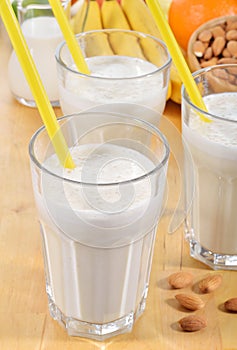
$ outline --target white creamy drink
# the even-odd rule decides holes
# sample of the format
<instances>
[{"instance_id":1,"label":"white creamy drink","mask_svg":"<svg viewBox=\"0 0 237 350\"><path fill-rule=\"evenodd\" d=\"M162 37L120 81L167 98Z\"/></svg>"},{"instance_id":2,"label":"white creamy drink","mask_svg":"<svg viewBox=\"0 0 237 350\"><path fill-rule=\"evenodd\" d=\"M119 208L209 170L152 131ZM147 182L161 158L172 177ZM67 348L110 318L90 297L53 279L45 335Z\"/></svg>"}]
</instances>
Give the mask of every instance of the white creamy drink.
<instances>
[{"instance_id":1,"label":"white creamy drink","mask_svg":"<svg viewBox=\"0 0 237 350\"><path fill-rule=\"evenodd\" d=\"M226 121L216 119L209 123L201 121L200 115L196 115L191 111L188 126L183 121L183 135L188 144L190 150L195 164L196 187L194 195L194 202L189 234L196 241L207 251L214 253L230 255L237 255L237 218L236 214L237 202L237 93L220 93L204 97L204 101L209 112L214 115L224 117ZM191 199L192 193L188 193ZM186 181L189 181L188 176Z\"/></svg>"},{"instance_id":2,"label":"white creamy drink","mask_svg":"<svg viewBox=\"0 0 237 350\"><path fill-rule=\"evenodd\" d=\"M144 309L147 292L156 227L161 208L166 171L166 166L160 175L159 180L161 190L154 195L154 186L157 187L157 177L148 176L133 182L123 182L128 180L138 178L154 169L154 163L140 152L121 146L111 144L103 145L89 145L77 146L70 151L77 166L72 170L65 170L59 164L58 158L54 155L47 159L43 166L51 171L73 181L58 179L45 173L42 179L42 193L36 193L36 200L39 210L45 251L47 291L51 305L51 312L54 318L59 319L70 317L71 321L76 320L96 324L105 324L126 317L128 322L139 315ZM95 186L78 185L78 181L90 183L96 182L100 184L95 191Z\"/></svg>"},{"instance_id":3,"label":"white creamy drink","mask_svg":"<svg viewBox=\"0 0 237 350\"><path fill-rule=\"evenodd\" d=\"M142 59L132 57L131 56L98 56L85 59L92 74L89 81L87 76L78 75L71 73L69 68L65 74L64 83L59 80L60 102L64 114L69 114L90 108L97 105L112 103L127 103L141 105L148 107L162 113L165 106L167 89L167 85L164 81L163 74L153 74L158 68L153 64ZM148 116L143 119L150 121Z\"/></svg>"},{"instance_id":4,"label":"white creamy drink","mask_svg":"<svg viewBox=\"0 0 237 350\"><path fill-rule=\"evenodd\" d=\"M50 101L59 101L57 81L57 75L55 57L55 51L57 46L62 40L62 34L55 18L48 16L29 18L22 23L21 28L37 68ZM14 96L19 99L24 99L27 101L33 101L33 97L18 60L14 51L13 52L9 61L8 72L10 88Z\"/></svg>"}]
</instances>

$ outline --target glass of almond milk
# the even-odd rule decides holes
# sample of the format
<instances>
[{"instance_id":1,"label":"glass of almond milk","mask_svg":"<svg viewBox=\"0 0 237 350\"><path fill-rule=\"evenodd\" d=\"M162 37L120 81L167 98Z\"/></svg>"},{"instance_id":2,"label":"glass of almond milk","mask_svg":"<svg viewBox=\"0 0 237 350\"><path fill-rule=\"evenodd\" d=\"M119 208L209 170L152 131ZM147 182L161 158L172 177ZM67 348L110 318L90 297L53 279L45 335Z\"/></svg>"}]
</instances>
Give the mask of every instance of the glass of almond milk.
<instances>
[{"instance_id":1,"label":"glass of almond milk","mask_svg":"<svg viewBox=\"0 0 237 350\"><path fill-rule=\"evenodd\" d=\"M53 106L59 106L59 98L57 82L57 72L55 60L55 52L56 48L63 39L61 31L56 19L53 14L52 9L47 0L18 0L17 5L17 13L20 24L24 36L45 88L50 101ZM32 107L37 107L28 84L15 53L13 50L8 65L8 76L9 86L12 93L16 100L25 105ZM70 10L70 0L61 0L62 5L66 12Z\"/></svg>"},{"instance_id":2,"label":"glass of almond milk","mask_svg":"<svg viewBox=\"0 0 237 350\"><path fill-rule=\"evenodd\" d=\"M56 50L56 56L58 72L58 79L60 102L61 107L64 114L69 114L85 110L94 106L103 105L110 103L124 103L144 106L157 111L162 114L165 108L168 85L171 60L170 56L164 43L157 38L141 33L134 31L113 29L85 32L77 35L77 40L83 52L85 59L90 71L90 75L80 73L76 68L65 42L62 42ZM153 120L149 114L143 117L150 122L157 124L157 120Z\"/></svg>"},{"instance_id":3,"label":"glass of almond milk","mask_svg":"<svg viewBox=\"0 0 237 350\"><path fill-rule=\"evenodd\" d=\"M190 102L190 101L184 88L182 92L182 131L184 139L188 146L192 156L193 162L186 162L185 171L186 203L192 202L191 206L186 205L186 236L189 242L191 255L214 269L230 269L237 270L237 217L236 213L237 203L237 65L219 65L204 69L194 73L194 78L199 88L208 111L204 112ZM202 116L206 117L209 121L204 121ZM195 186L191 186L193 179Z\"/></svg>"},{"instance_id":4,"label":"glass of almond milk","mask_svg":"<svg viewBox=\"0 0 237 350\"><path fill-rule=\"evenodd\" d=\"M136 320L145 310L153 252L157 226L162 210L169 152L167 141L158 129L150 124L134 117L110 112L98 112L94 110L64 117L58 120L76 166L73 170L65 169L60 164L44 127L37 131L30 142L30 152L33 186L41 228L46 280L46 288L51 316L65 327L69 335L86 337L101 340L123 333L131 331Z\"/></svg>"}]
</instances>

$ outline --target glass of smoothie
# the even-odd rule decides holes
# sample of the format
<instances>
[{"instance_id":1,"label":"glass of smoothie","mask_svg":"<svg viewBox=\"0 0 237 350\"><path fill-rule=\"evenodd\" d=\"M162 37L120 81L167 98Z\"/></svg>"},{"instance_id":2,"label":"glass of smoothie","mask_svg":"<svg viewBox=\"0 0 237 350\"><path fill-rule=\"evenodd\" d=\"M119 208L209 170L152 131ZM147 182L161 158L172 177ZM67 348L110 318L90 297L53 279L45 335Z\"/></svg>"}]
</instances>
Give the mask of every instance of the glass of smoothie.
<instances>
[{"instance_id":1,"label":"glass of smoothie","mask_svg":"<svg viewBox=\"0 0 237 350\"><path fill-rule=\"evenodd\" d=\"M40 221L45 267L46 288L51 316L66 328L69 335L86 337L99 340L103 340L115 335L131 331L136 320L144 311L147 296L154 244L158 222L162 213L164 188L165 190L169 149L166 139L157 128L148 123L134 117L113 113L88 111L60 118L59 122L73 159L76 165L74 169L65 169L60 164L44 127L38 130L33 136L29 146L34 193Z\"/></svg>"},{"instance_id":2,"label":"glass of smoothie","mask_svg":"<svg viewBox=\"0 0 237 350\"><path fill-rule=\"evenodd\" d=\"M62 42L58 47L56 51L56 57L58 72L58 78L60 101L61 108L64 114L69 114L85 110L94 106L103 105L110 103L123 103L146 106L162 114L165 108L168 85L171 60L170 56L164 43L157 38L141 33L134 31L113 29L85 32L77 35L77 40L82 50L91 74L88 75L78 72L70 54L66 43ZM152 120L148 114L145 119L156 124L158 120Z\"/></svg>"},{"instance_id":3,"label":"glass of smoothie","mask_svg":"<svg viewBox=\"0 0 237 350\"><path fill-rule=\"evenodd\" d=\"M52 105L57 107L59 104L59 99L57 79L57 72L55 60L55 52L56 48L63 39L61 31L56 19L53 14L52 9L47 0L18 0L17 5L17 13L23 34L25 38L48 96ZM8 77L10 89L14 97L22 104L32 107L37 107L19 62L14 51L13 51L10 58L8 66ZM66 11L70 11L70 0L61 0L62 5Z\"/></svg>"},{"instance_id":4,"label":"glass of smoothie","mask_svg":"<svg viewBox=\"0 0 237 350\"><path fill-rule=\"evenodd\" d=\"M186 236L190 245L191 255L214 269L230 269L237 270L237 218L236 214L237 202L237 65L219 65L204 69L194 73L194 79L201 93L208 112L201 110L190 102L189 97L183 87L182 94L182 131L184 139L192 156L193 162L186 162L185 168L186 204ZM194 181L194 187L190 185Z\"/></svg>"}]
</instances>

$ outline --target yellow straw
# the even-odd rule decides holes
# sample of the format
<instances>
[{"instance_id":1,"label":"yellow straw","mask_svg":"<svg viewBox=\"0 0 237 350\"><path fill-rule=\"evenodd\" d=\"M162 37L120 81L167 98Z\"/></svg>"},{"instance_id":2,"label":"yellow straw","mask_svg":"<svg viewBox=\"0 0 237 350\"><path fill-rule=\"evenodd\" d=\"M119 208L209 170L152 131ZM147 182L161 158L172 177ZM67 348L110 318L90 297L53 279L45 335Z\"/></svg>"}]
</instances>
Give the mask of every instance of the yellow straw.
<instances>
[{"instance_id":1,"label":"yellow straw","mask_svg":"<svg viewBox=\"0 0 237 350\"><path fill-rule=\"evenodd\" d=\"M179 46L169 25L166 19L158 1L156 0L146 0L148 6L155 20L159 30L167 46L176 67L183 83L192 103L204 111L207 111L206 107L203 100L199 90L194 80ZM201 119L206 122L210 122L210 120L204 116L205 115L200 114Z\"/></svg>"},{"instance_id":2,"label":"yellow straw","mask_svg":"<svg viewBox=\"0 0 237 350\"><path fill-rule=\"evenodd\" d=\"M86 74L90 74L90 72L80 48L70 26L66 15L61 4L60 0L49 0L49 2L53 10L55 16L57 20L63 34L68 47L74 61L79 71L80 72Z\"/></svg>"},{"instance_id":3,"label":"yellow straw","mask_svg":"<svg viewBox=\"0 0 237 350\"><path fill-rule=\"evenodd\" d=\"M0 0L0 14L20 63L30 87L46 129L54 147L56 153L62 165L67 168L74 168L75 166L70 154L65 140L62 134L56 117L41 81L41 79L35 65L23 35L19 24L14 13L9 0Z\"/></svg>"}]
</instances>

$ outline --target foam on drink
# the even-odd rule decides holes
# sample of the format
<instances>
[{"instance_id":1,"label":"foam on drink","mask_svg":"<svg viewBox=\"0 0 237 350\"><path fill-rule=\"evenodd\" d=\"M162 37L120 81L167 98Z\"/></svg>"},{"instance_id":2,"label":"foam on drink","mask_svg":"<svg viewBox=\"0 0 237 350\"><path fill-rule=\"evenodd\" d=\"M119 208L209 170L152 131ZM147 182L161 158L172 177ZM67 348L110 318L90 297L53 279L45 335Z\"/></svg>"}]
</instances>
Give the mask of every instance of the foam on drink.
<instances>
[{"instance_id":1,"label":"foam on drink","mask_svg":"<svg viewBox=\"0 0 237 350\"><path fill-rule=\"evenodd\" d=\"M164 81L162 73L158 74L154 74L158 69L155 65L147 61L137 58L125 56L98 56L87 58L86 61L91 72L92 77L78 75L70 72L70 67L67 72L64 83L59 82L60 96L60 103L64 114L70 114L76 111L81 111L100 104L117 103L121 102L147 106L161 113L162 113L165 105L167 88Z\"/></svg>"}]
</instances>

